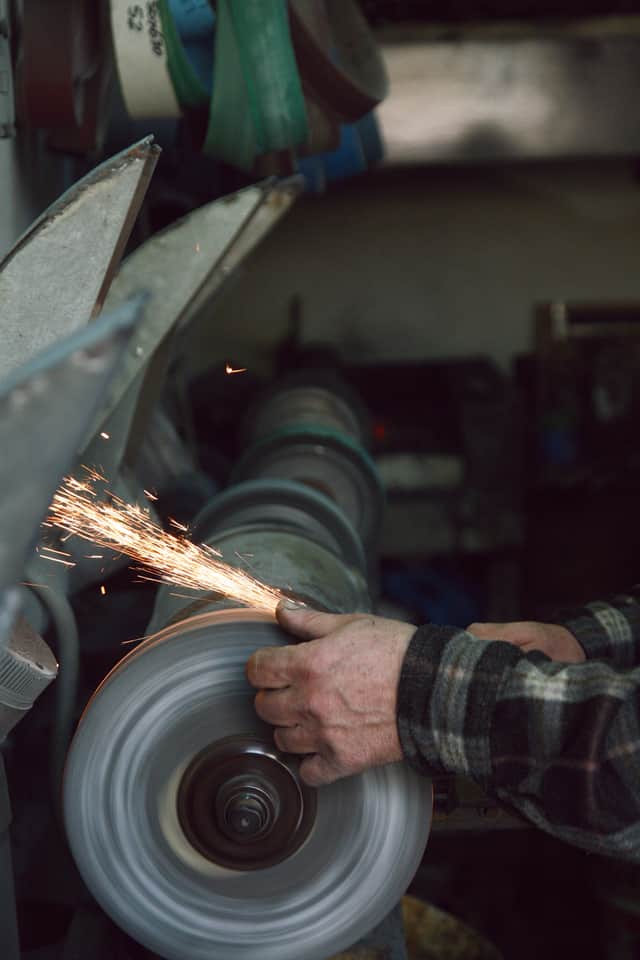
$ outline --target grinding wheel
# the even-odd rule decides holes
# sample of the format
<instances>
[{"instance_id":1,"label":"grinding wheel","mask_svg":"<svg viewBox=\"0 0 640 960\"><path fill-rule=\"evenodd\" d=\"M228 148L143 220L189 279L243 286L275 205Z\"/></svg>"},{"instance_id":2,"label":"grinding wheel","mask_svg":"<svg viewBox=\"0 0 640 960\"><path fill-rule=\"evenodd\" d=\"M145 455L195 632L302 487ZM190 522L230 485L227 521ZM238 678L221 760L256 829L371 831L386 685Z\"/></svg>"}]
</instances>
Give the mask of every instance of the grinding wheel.
<instances>
[{"instance_id":1,"label":"grinding wheel","mask_svg":"<svg viewBox=\"0 0 640 960\"><path fill-rule=\"evenodd\" d=\"M76 862L94 897L122 928L144 945L169 960L301 960L322 960L355 942L377 924L401 897L420 862L428 835L431 813L431 786L400 763L378 768L314 791L299 782L296 758L277 753L269 728L256 717L243 666L256 648L289 642L270 617L250 610L221 610L190 618L146 640L113 669L88 704L68 756L64 792L66 830Z\"/></svg>"}]
</instances>

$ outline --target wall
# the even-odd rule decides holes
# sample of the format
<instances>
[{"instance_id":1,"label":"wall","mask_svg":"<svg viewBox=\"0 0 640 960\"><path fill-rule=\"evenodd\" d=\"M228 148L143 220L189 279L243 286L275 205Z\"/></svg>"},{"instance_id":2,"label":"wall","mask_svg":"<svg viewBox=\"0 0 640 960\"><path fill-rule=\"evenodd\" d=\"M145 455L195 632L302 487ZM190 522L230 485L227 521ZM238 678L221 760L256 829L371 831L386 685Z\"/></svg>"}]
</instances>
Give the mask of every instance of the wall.
<instances>
[{"instance_id":1,"label":"wall","mask_svg":"<svg viewBox=\"0 0 640 960\"><path fill-rule=\"evenodd\" d=\"M303 200L252 256L242 274L222 296L191 336L191 354L194 371L230 351L238 363L263 364L265 349L286 331L289 299L296 292L304 299L304 339L334 341L343 353L360 360L429 358L472 353L489 354L507 368L514 353L527 349L531 340L532 304L551 299L640 300L640 189L631 162L603 162L447 170L409 170L382 174L335 188L324 197Z\"/></svg>"}]
</instances>

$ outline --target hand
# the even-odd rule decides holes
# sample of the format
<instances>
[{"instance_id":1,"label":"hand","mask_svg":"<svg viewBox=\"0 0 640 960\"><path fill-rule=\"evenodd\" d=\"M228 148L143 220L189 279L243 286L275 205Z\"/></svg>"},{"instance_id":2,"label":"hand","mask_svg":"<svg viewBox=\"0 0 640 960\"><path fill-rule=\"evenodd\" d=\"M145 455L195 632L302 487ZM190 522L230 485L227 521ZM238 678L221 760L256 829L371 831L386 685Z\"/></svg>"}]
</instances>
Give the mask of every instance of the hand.
<instances>
[{"instance_id":1,"label":"hand","mask_svg":"<svg viewBox=\"0 0 640 960\"><path fill-rule=\"evenodd\" d=\"M247 674L250 684L261 689L255 697L256 712L264 721L275 725L275 745L284 752L309 755L301 762L300 775L309 786L319 786L362 771L369 767L403 759L396 724L397 688L403 660L415 627L407 624L368 615L329 615L283 601L278 607L277 618L283 628L305 642L290 646L258 649L247 662Z\"/></svg>"},{"instance_id":2,"label":"hand","mask_svg":"<svg viewBox=\"0 0 640 960\"><path fill-rule=\"evenodd\" d=\"M543 652L552 660L568 663L577 663L586 660L584 651L572 633L564 627L556 624L532 622L514 622L505 624L491 623L472 623L466 631L481 639L504 641L516 646L526 653L536 650Z\"/></svg>"}]
</instances>

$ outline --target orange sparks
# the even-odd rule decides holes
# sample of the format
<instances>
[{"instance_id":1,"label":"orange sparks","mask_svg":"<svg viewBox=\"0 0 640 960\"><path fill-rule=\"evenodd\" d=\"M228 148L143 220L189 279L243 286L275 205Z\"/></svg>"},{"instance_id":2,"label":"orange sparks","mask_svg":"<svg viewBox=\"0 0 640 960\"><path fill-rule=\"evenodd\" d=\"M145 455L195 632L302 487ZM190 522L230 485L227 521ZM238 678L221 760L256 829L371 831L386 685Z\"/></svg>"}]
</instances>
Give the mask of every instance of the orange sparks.
<instances>
[{"instance_id":1,"label":"orange sparks","mask_svg":"<svg viewBox=\"0 0 640 960\"><path fill-rule=\"evenodd\" d=\"M169 525L182 533L188 533L188 527L173 518L169 517Z\"/></svg>"},{"instance_id":2,"label":"orange sparks","mask_svg":"<svg viewBox=\"0 0 640 960\"><path fill-rule=\"evenodd\" d=\"M228 362L225 367L225 371L227 375L240 374L246 372L248 368L233 368Z\"/></svg>"},{"instance_id":3,"label":"orange sparks","mask_svg":"<svg viewBox=\"0 0 640 960\"><path fill-rule=\"evenodd\" d=\"M102 596L105 596L107 592L106 587L103 585L101 585L100 588L100 592Z\"/></svg>"},{"instance_id":4,"label":"orange sparks","mask_svg":"<svg viewBox=\"0 0 640 960\"><path fill-rule=\"evenodd\" d=\"M186 527L174 520L171 524L181 532L175 534L162 529L142 507L127 503L112 493L108 493L106 499L100 499L94 486L95 474L90 471L88 479L83 481L68 476L55 494L46 524L130 557L139 564L144 578L194 590L218 593L239 602L273 614L283 595L278 589L262 583L247 573L224 562L220 553L210 546L196 544L185 537ZM51 557L58 562L68 562Z\"/></svg>"},{"instance_id":5,"label":"orange sparks","mask_svg":"<svg viewBox=\"0 0 640 960\"><path fill-rule=\"evenodd\" d=\"M110 435L107 432L103 431L100 433L100 437L106 440L110 439Z\"/></svg>"}]
</instances>

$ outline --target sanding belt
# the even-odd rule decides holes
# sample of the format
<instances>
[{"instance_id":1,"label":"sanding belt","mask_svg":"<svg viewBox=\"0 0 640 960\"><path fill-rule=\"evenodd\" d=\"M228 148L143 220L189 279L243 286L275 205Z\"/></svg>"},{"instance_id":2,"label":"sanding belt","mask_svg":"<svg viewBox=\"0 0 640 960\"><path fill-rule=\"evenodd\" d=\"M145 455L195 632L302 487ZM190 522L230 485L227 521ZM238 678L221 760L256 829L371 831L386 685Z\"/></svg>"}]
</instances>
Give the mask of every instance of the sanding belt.
<instances>
[{"instance_id":1,"label":"sanding belt","mask_svg":"<svg viewBox=\"0 0 640 960\"><path fill-rule=\"evenodd\" d=\"M293 151L318 152L336 146L341 123L355 120L371 111L387 93L386 71L376 41L355 0L242 0L217 0L212 95L206 88L191 63L167 0L133 4L128 0L111 0L111 19L115 56L127 110L133 117L174 116L207 110L207 127L203 147L205 153L248 171L254 169L256 158Z\"/></svg>"}]
</instances>

